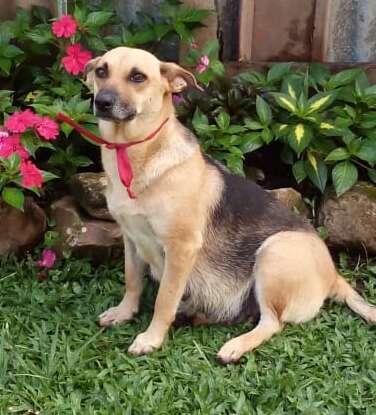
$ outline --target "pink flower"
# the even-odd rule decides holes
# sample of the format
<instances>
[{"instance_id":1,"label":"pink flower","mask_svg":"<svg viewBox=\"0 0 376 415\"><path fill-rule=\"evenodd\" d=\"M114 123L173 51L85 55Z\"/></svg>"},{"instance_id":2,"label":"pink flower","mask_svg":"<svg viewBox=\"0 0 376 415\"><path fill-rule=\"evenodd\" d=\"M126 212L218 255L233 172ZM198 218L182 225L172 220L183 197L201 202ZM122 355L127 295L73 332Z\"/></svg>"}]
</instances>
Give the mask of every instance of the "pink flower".
<instances>
[{"instance_id":1,"label":"pink flower","mask_svg":"<svg viewBox=\"0 0 376 415\"><path fill-rule=\"evenodd\" d=\"M43 179L42 173L32 161L28 160L23 160L21 163L20 170L22 178L22 186L26 188L34 188L34 187L38 188L42 187Z\"/></svg>"},{"instance_id":2,"label":"pink flower","mask_svg":"<svg viewBox=\"0 0 376 415\"><path fill-rule=\"evenodd\" d=\"M13 133L23 133L29 128L33 127L39 118L35 113L28 109L24 111L19 111L14 113L5 121L4 126L7 130Z\"/></svg>"},{"instance_id":3,"label":"pink flower","mask_svg":"<svg viewBox=\"0 0 376 415\"><path fill-rule=\"evenodd\" d=\"M191 49L198 49L198 44L196 42L192 41L190 45Z\"/></svg>"},{"instance_id":4,"label":"pink flower","mask_svg":"<svg viewBox=\"0 0 376 415\"><path fill-rule=\"evenodd\" d=\"M91 52L81 48L81 46L78 42L69 46L66 51L67 55L62 59L62 63L67 72L74 75L78 75L79 73L83 72L86 64L92 57Z\"/></svg>"},{"instance_id":5,"label":"pink flower","mask_svg":"<svg viewBox=\"0 0 376 415\"><path fill-rule=\"evenodd\" d=\"M75 34L77 30L78 25L75 19L70 15L62 15L61 18L52 23L52 31L55 36L59 38L63 37L65 38L69 38Z\"/></svg>"},{"instance_id":6,"label":"pink flower","mask_svg":"<svg viewBox=\"0 0 376 415\"><path fill-rule=\"evenodd\" d=\"M173 94L172 97L173 103L177 106L181 104L183 101L184 103L184 99L181 95L177 94Z\"/></svg>"},{"instance_id":7,"label":"pink flower","mask_svg":"<svg viewBox=\"0 0 376 415\"><path fill-rule=\"evenodd\" d=\"M210 63L209 57L206 55L202 56L201 56L198 64L196 68L196 70L198 73L202 73L206 71Z\"/></svg>"},{"instance_id":8,"label":"pink flower","mask_svg":"<svg viewBox=\"0 0 376 415\"><path fill-rule=\"evenodd\" d=\"M42 268L46 268L49 269L53 267L56 261L56 253L51 249L44 249L42 252L41 259L37 261L37 265Z\"/></svg>"},{"instance_id":9,"label":"pink flower","mask_svg":"<svg viewBox=\"0 0 376 415\"><path fill-rule=\"evenodd\" d=\"M19 135L9 135L10 134L4 132L0 132L0 157L7 158L11 157L15 153L19 155L22 160L28 159L29 154L25 148L21 144ZM7 135L7 136L4 134L9 134Z\"/></svg>"},{"instance_id":10,"label":"pink flower","mask_svg":"<svg viewBox=\"0 0 376 415\"><path fill-rule=\"evenodd\" d=\"M36 130L41 137L47 140L55 140L57 137L59 133L59 128L56 122L54 121L50 118L46 116L42 117L38 117L38 121L37 121L35 126Z\"/></svg>"},{"instance_id":11,"label":"pink flower","mask_svg":"<svg viewBox=\"0 0 376 415\"><path fill-rule=\"evenodd\" d=\"M4 130L0 130L0 140L4 138L5 138L9 137L9 133L8 132Z\"/></svg>"}]
</instances>

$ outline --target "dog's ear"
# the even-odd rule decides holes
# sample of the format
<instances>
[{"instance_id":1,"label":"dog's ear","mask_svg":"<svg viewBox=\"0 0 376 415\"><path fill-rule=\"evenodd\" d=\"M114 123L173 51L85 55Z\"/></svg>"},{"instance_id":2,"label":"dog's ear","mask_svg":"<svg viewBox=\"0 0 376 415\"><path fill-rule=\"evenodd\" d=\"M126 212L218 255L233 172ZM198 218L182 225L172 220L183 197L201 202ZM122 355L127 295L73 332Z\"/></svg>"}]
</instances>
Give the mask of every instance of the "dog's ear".
<instances>
[{"instance_id":1,"label":"dog's ear","mask_svg":"<svg viewBox=\"0 0 376 415\"><path fill-rule=\"evenodd\" d=\"M182 91L188 87L193 87L202 91L203 90L199 85L194 75L190 72L184 69L178 65L174 63L166 62L162 62L160 68L161 74L166 78L168 82L172 93L178 93Z\"/></svg>"},{"instance_id":2,"label":"dog's ear","mask_svg":"<svg viewBox=\"0 0 376 415\"><path fill-rule=\"evenodd\" d=\"M89 87L90 90L92 90L94 86L94 71L98 62L100 58L101 57L96 57L98 58L94 58L87 62L85 66L84 73L83 75L85 84Z\"/></svg>"}]
</instances>

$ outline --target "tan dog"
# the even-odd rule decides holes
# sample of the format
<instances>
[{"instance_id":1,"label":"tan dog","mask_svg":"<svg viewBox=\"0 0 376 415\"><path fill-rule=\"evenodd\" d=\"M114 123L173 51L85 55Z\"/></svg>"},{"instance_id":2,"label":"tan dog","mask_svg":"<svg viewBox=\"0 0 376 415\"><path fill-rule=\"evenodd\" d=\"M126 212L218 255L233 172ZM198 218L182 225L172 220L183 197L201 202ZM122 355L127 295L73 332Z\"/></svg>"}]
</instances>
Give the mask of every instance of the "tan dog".
<instances>
[{"instance_id":1,"label":"tan dog","mask_svg":"<svg viewBox=\"0 0 376 415\"><path fill-rule=\"evenodd\" d=\"M109 326L131 320L138 311L146 266L150 267L151 274L160 284L152 320L146 331L138 335L128 350L135 355L150 353L161 346L178 313L209 323L228 323L248 320L252 313L252 300L256 300L260 315L259 322L253 330L227 342L217 354L222 362L235 362L245 353L252 350L281 330L286 322L300 323L313 318L319 311L325 299L330 298L343 302L368 321L376 323L376 310L364 301L337 272L327 248L310 225L284 207L256 184L231 174L219 164L203 154L193 134L179 123L175 116L171 93L178 92L189 86L198 87L193 75L175 64L161 62L151 54L141 50L121 47L91 61L87 67L87 80L94 84L96 114L100 118L99 125L103 138L114 143L130 142L142 139L158 129L168 117L167 122L151 140L131 147L128 151L134 174L132 190L137 199L131 199L119 177L115 150L102 148L103 165L109 180L107 192L108 208L123 230L125 247L125 278L126 292L120 304L104 312L99 321L102 326Z\"/></svg>"}]
</instances>

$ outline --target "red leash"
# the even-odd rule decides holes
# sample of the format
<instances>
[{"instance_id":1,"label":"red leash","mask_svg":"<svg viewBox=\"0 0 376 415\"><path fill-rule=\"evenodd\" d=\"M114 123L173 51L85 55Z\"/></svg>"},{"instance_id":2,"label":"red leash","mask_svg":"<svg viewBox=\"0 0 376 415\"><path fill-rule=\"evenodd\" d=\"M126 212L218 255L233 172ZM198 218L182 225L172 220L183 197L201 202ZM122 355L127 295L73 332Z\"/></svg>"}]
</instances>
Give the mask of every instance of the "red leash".
<instances>
[{"instance_id":1,"label":"red leash","mask_svg":"<svg viewBox=\"0 0 376 415\"><path fill-rule=\"evenodd\" d=\"M142 140L119 144L109 142L94 134L81 126L71 118L59 112L56 116L56 120L59 121L64 122L71 126L82 135L86 137L90 140L98 144L105 145L109 149L114 149L116 152L118 169L119 177L126 189L130 198L135 200L135 196L130 189L133 178L133 173L131 164L128 156L127 149L130 147L150 140L156 136L167 122L170 118L166 118L158 128L144 139Z\"/></svg>"}]
</instances>

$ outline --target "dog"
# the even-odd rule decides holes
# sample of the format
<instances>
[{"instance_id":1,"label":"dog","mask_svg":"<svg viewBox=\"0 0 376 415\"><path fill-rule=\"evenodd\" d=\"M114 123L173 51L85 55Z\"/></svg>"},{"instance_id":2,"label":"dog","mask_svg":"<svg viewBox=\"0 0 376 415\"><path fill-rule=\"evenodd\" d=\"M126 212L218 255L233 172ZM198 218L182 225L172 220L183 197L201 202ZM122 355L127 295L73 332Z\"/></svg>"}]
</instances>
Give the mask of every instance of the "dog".
<instances>
[{"instance_id":1,"label":"dog","mask_svg":"<svg viewBox=\"0 0 376 415\"><path fill-rule=\"evenodd\" d=\"M106 196L109 210L120 226L124 237L125 255L125 295L118 306L110 308L99 316L99 325L106 327L129 321L138 313L146 266L159 285L152 319L146 331L136 337L128 350L133 355L147 354L161 347L177 315L183 315L198 324L226 324L249 320L255 303L259 314L258 323L252 330L225 343L218 353L218 359L224 363L236 362L246 353L251 351L280 331L286 323L302 323L315 317L326 299L331 298L344 303L370 323L376 323L376 308L368 304L338 273L328 250L311 225L279 202L255 183L232 174L223 166L203 153L194 134L177 121L171 96L189 87L199 88L194 75L176 64L162 62L147 51L120 46L92 60L86 66L86 81L94 90L94 105L102 137L118 146L133 143L127 150L133 173L131 192L120 179L116 151L103 145L101 151L103 166L108 178Z\"/></svg>"}]
</instances>

